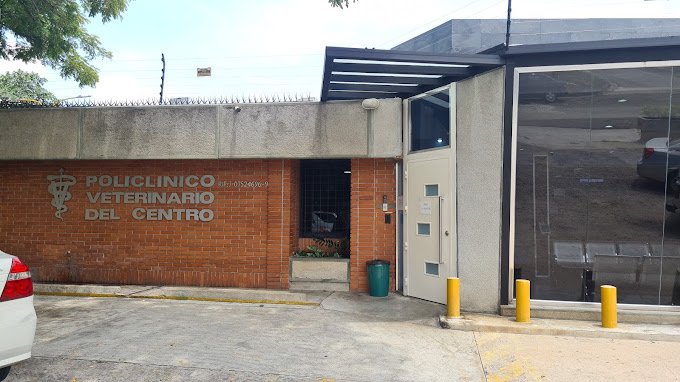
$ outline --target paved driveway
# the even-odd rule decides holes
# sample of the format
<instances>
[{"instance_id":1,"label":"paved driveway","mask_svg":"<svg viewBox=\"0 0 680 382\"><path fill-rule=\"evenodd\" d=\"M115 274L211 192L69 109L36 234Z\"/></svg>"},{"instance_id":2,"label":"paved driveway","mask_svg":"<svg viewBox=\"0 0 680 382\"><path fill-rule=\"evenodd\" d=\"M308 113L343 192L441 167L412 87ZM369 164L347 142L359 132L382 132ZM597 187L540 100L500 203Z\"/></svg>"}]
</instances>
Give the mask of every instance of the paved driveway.
<instances>
[{"instance_id":1,"label":"paved driveway","mask_svg":"<svg viewBox=\"0 0 680 382\"><path fill-rule=\"evenodd\" d=\"M322 306L297 306L109 298L35 297L39 321L33 359L14 367L8 381L221 381L242 380L287 381L291 380L382 381L485 380L473 333L444 330L436 326L435 316L442 309L436 305L400 297L384 302L383 313L369 315L355 309L342 294L329 296Z\"/></svg>"},{"instance_id":2,"label":"paved driveway","mask_svg":"<svg viewBox=\"0 0 680 382\"><path fill-rule=\"evenodd\" d=\"M269 305L121 298L35 297L39 321L33 358L14 367L7 382L40 381L84 382L89 381L419 381L612 381L680 381L680 375L675 370L680 343L599 338L466 332L442 329L437 326L435 317L443 311L441 306L399 296L375 299L362 295L335 293L324 298L320 306Z\"/></svg>"}]
</instances>

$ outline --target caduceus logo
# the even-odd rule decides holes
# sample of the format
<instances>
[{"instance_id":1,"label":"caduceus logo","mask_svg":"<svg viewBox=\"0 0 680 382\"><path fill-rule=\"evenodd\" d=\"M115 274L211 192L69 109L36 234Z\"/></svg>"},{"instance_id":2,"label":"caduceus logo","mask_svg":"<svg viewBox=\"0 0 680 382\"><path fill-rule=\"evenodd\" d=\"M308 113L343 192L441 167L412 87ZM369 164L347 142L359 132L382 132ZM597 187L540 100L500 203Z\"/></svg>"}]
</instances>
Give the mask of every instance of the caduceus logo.
<instances>
[{"instance_id":1,"label":"caduceus logo","mask_svg":"<svg viewBox=\"0 0 680 382\"><path fill-rule=\"evenodd\" d=\"M55 217L63 220L62 216L68 209L65 204L65 202L71 200L72 196L68 190L70 186L74 185L76 181L75 177L70 175L65 175L63 168L60 171L59 175L51 175L47 176L47 179L50 183L48 187L48 191L53 197L51 205L56 208Z\"/></svg>"}]
</instances>

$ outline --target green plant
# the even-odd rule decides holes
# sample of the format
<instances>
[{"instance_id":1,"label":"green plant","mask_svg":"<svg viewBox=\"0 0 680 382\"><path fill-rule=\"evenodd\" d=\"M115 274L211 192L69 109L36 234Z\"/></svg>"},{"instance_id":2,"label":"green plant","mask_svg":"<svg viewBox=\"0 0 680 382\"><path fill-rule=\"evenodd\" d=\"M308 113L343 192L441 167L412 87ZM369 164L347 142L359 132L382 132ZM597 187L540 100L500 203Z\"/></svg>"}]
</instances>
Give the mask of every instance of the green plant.
<instances>
[{"instance_id":1,"label":"green plant","mask_svg":"<svg viewBox=\"0 0 680 382\"><path fill-rule=\"evenodd\" d=\"M345 238L338 240L316 237L312 239L316 245L309 245L306 249L295 251L292 255L297 257L328 258L349 258L349 240Z\"/></svg>"},{"instance_id":2,"label":"green plant","mask_svg":"<svg viewBox=\"0 0 680 382\"><path fill-rule=\"evenodd\" d=\"M329 257L333 257L337 258L341 256L336 252L332 252L326 251L318 247L313 245L309 245L305 250L299 250L294 252L292 256L301 257L322 258Z\"/></svg>"},{"instance_id":3,"label":"green plant","mask_svg":"<svg viewBox=\"0 0 680 382\"><path fill-rule=\"evenodd\" d=\"M331 7L338 7L341 9L346 8L344 7L349 7L350 2L348 1L350 0L329 0L329 5L330 3ZM354 0L351 2L355 2L358 0Z\"/></svg>"},{"instance_id":4,"label":"green plant","mask_svg":"<svg viewBox=\"0 0 680 382\"><path fill-rule=\"evenodd\" d=\"M47 80L36 73L17 70L16 71L7 73L0 75L0 98L13 101L38 104L42 101L49 104L56 102L57 98L50 92L43 87Z\"/></svg>"},{"instance_id":5,"label":"green plant","mask_svg":"<svg viewBox=\"0 0 680 382\"><path fill-rule=\"evenodd\" d=\"M28 62L39 60L43 64L60 72L62 77L74 79L81 86L93 86L100 80L98 71L91 62L99 58L111 58L112 53L102 47L99 37L88 32L87 26L96 16L104 23L121 18L128 6L128 0L46 0L36 1L2 0L0 4L0 59Z\"/></svg>"}]
</instances>

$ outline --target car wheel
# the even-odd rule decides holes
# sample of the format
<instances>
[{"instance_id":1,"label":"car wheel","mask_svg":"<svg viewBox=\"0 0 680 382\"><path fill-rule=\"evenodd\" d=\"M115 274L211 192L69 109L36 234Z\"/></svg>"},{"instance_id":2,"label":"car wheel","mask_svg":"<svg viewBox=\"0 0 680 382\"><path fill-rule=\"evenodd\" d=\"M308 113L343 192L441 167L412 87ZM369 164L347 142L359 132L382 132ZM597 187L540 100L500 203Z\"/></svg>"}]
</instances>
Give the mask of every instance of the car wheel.
<instances>
[{"instance_id":1,"label":"car wheel","mask_svg":"<svg viewBox=\"0 0 680 382\"><path fill-rule=\"evenodd\" d=\"M556 94L552 92L549 92L545 94L545 98L546 102L551 103L555 102L557 99L557 98Z\"/></svg>"},{"instance_id":2,"label":"car wheel","mask_svg":"<svg viewBox=\"0 0 680 382\"><path fill-rule=\"evenodd\" d=\"M8 366L7 367L1 368L0 369L0 381L3 381L9 375L10 369L12 367Z\"/></svg>"}]
</instances>

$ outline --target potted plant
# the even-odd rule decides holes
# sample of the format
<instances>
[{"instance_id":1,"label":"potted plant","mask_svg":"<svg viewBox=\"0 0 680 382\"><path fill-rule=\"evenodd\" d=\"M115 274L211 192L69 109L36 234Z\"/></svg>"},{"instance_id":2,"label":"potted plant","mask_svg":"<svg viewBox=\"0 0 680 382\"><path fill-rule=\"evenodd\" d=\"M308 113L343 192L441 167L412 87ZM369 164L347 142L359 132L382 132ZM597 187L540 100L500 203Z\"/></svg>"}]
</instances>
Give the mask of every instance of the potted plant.
<instances>
[{"instance_id":1,"label":"potted plant","mask_svg":"<svg viewBox=\"0 0 680 382\"><path fill-rule=\"evenodd\" d=\"M310 245L306 249L295 251L290 260L290 290L341 291L349 291L349 242L347 238L338 240L319 238L314 238L314 245Z\"/></svg>"}]
</instances>

